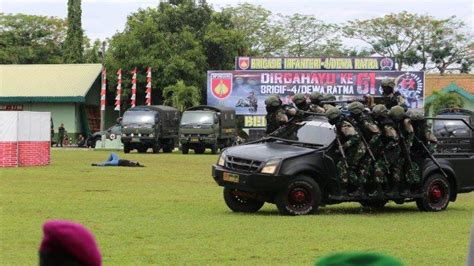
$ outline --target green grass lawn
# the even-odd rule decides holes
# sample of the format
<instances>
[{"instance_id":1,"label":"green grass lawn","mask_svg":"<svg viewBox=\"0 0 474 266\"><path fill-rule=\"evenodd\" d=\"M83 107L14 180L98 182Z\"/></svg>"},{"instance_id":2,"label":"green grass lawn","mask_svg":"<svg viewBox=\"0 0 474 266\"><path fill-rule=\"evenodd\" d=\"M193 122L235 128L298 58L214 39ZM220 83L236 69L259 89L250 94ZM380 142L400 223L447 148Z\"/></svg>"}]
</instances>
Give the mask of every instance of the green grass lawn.
<instances>
[{"instance_id":1,"label":"green grass lawn","mask_svg":"<svg viewBox=\"0 0 474 266\"><path fill-rule=\"evenodd\" d=\"M41 226L44 221L50 219L67 219L82 223L93 231L98 241L105 265L184 264L303 264L310 265L319 257L335 251L374 251L392 255L399 258L408 265L465 265L470 231L473 220L474 193L460 195L457 202L451 203L446 211L438 213L423 213L418 211L414 203L399 205L392 204L382 211L363 210L358 204L343 204L322 208L317 215L298 217L279 216L275 206L268 204L257 214L233 214L226 206L222 197L222 188L216 185L211 176L211 164L218 160L216 155L146 154L118 154L122 157L144 163L146 168L105 168L91 167L90 163L105 160L109 152L70 150L53 150L51 166L10 169L0 169L1 216L0 223L0 265L36 265L38 260L37 252L42 235Z\"/></svg>"}]
</instances>

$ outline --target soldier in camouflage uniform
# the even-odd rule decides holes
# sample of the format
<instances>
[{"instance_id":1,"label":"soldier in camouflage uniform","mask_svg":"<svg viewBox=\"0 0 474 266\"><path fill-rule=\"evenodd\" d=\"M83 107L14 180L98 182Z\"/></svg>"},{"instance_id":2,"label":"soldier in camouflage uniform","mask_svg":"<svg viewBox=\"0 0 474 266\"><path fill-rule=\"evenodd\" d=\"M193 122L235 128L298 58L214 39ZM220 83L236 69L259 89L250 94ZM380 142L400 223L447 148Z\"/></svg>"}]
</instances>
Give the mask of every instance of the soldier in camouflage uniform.
<instances>
[{"instance_id":1,"label":"soldier in camouflage uniform","mask_svg":"<svg viewBox=\"0 0 474 266\"><path fill-rule=\"evenodd\" d=\"M322 100L327 102L330 101L336 101L336 97L334 95L330 94L324 94ZM331 107L335 107L335 104L331 104L327 103L323 105L324 110L327 112L327 110L331 108Z\"/></svg>"},{"instance_id":2,"label":"soldier in camouflage uniform","mask_svg":"<svg viewBox=\"0 0 474 266\"><path fill-rule=\"evenodd\" d=\"M384 103L386 107L388 110L394 106L399 105L403 107L405 111L409 108L406 104L406 99L397 91L396 93L394 90L395 86L395 82L394 79L388 78L382 80L381 85L383 92L382 94L384 98Z\"/></svg>"},{"instance_id":3,"label":"soldier in camouflage uniform","mask_svg":"<svg viewBox=\"0 0 474 266\"><path fill-rule=\"evenodd\" d=\"M348 105L348 110L350 113L350 117L354 122L355 126L361 130L359 131L369 147L365 147L370 150L372 154L368 151L363 158L360 166L360 170L363 176L365 176L373 184L375 189L374 193L368 195L372 197L381 197L383 194L382 185L386 183L386 179L388 167L385 159L385 155L383 154L384 146L381 139L381 131L373 120L371 116L364 112L365 108L363 104L359 102L353 102Z\"/></svg>"},{"instance_id":4,"label":"soldier in camouflage uniform","mask_svg":"<svg viewBox=\"0 0 474 266\"><path fill-rule=\"evenodd\" d=\"M310 106L310 111L314 113L325 113L325 109L321 106L321 101L323 100L323 96L321 93L317 92L313 92L310 96L311 105Z\"/></svg>"},{"instance_id":5,"label":"soldier in camouflage uniform","mask_svg":"<svg viewBox=\"0 0 474 266\"><path fill-rule=\"evenodd\" d=\"M422 142L418 143L416 140L414 143L411 150L412 152L412 156L414 159L418 159L426 157L425 150L421 147L421 143L425 145L432 154L436 149L437 139L428 126L427 121L424 116L423 112L410 110L406 113L410 118L412 122L415 133L416 138Z\"/></svg>"},{"instance_id":6,"label":"soldier in camouflage uniform","mask_svg":"<svg viewBox=\"0 0 474 266\"><path fill-rule=\"evenodd\" d=\"M421 178L421 175L419 166L411 160L411 156L410 152L413 145L415 133L410 118L407 116L403 107L397 105L391 108L389 112L389 116L393 119L396 125L397 130L400 137L400 145L402 148L403 156L401 158L400 162L404 167L405 186L402 194L409 194L408 187L411 187L412 190L418 190ZM402 147L406 147L406 151L404 148Z\"/></svg>"},{"instance_id":7,"label":"soldier in camouflage uniform","mask_svg":"<svg viewBox=\"0 0 474 266\"><path fill-rule=\"evenodd\" d=\"M266 130L266 134L270 134L271 133L283 125L287 122L288 122L288 118L285 113L285 111L282 107L282 103L280 99L276 96L269 96L265 101L266 108L267 112L266 118L267 124Z\"/></svg>"},{"instance_id":8,"label":"soldier in camouflage uniform","mask_svg":"<svg viewBox=\"0 0 474 266\"><path fill-rule=\"evenodd\" d=\"M401 157L401 149L399 143L399 136L396 129L396 125L394 121L388 116L388 111L385 105L379 104L373 107L372 112L372 116L377 124L381 132L381 139L383 144L385 148L383 152L388 162L388 168L390 172L390 180L389 180L391 191L386 196L393 197L397 197L399 194L399 188L401 180L401 169L399 161Z\"/></svg>"},{"instance_id":9,"label":"soldier in camouflage uniform","mask_svg":"<svg viewBox=\"0 0 474 266\"><path fill-rule=\"evenodd\" d=\"M366 181L365 177L361 175L358 169L360 163L366 152L366 150L360 136L356 130L346 117L343 116L339 108L333 107L327 110L326 115L328 118L330 124L335 125L337 135L341 143L346 159L338 161L336 166L338 170L339 179L344 184L348 183L351 187L356 188L355 192L348 194L353 197L358 197L365 196L364 187Z\"/></svg>"}]
</instances>

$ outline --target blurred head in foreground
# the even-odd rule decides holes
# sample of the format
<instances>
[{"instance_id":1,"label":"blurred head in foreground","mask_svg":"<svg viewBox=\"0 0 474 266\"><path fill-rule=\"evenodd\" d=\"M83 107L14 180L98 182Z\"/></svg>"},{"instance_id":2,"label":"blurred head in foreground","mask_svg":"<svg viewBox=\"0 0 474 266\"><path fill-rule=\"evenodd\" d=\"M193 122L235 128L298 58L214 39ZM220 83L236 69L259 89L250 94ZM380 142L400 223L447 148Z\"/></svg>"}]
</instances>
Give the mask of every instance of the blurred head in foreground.
<instances>
[{"instance_id":1,"label":"blurred head in foreground","mask_svg":"<svg viewBox=\"0 0 474 266\"><path fill-rule=\"evenodd\" d=\"M345 252L341 253L337 253L326 256L315 262L315 266L363 266L403 266L404 264L397 259L392 257L375 253L353 252Z\"/></svg>"},{"instance_id":2,"label":"blurred head in foreground","mask_svg":"<svg viewBox=\"0 0 474 266\"><path fill-rule=\"evenodd\" d=\"M39 250L40 266L57 266L62 265L75 266L77 265L98 266L102 265L101 255L93 235L89 230L80 224L67 221L57 220L51 220L43 224L43 238Z\"/></svg>"}]
</instances>

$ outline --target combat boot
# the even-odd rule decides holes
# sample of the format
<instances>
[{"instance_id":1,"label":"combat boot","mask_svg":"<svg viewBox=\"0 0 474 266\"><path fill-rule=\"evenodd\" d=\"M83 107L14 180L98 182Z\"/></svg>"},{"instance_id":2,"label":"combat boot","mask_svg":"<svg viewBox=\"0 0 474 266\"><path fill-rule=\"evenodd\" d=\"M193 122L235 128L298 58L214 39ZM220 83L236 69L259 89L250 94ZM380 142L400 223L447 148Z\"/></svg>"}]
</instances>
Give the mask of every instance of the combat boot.
<instances>
[{"instance_id":1,"label":"combat boot","mask_svg":"<svg viewBox=\"0 0 474 266\"><path fill-rule=\"evenodd\" d=\"M364 190L363 186L359 186L361 187L358 187L358 189L351 193L349 193L350 198L351 197L360 198L366 198L365 189Z\"/></svg>"},{"instance_id":2,"label":"combat boot","mask_svg":"<svg viewBox=\"0 0 474 266\"><path fill-rule=\"evenodd\" d=\"M399 192L399 184L398 182L394 182L390 191L391 192L386 193L386 196L390 198L398 198L400 197Z\"/></svg>"},{"instance_id":3,"label":"combat boot","mask_svg":"<svg viewBox=\"0 0 474 266\"><path fill-rule=\"evenodd\" d=\"M377 183L376 188L373 192L369 194L369 197L372 198L383 198L384 194L382 187L383 186L379 183Z\"/></svg>"},{"instance_id":4,"label":"combat boot","mask_svg":"<svg viewBox=\"0 0 474 266\"><path fill-rule=\"evenodd\" d=\"M331 199L336 200L343 200L347 198L347 188L345 189L343 189L340 183L336 181L334 187L333 191L330 196Z\"/></svg>"}]
</instances>

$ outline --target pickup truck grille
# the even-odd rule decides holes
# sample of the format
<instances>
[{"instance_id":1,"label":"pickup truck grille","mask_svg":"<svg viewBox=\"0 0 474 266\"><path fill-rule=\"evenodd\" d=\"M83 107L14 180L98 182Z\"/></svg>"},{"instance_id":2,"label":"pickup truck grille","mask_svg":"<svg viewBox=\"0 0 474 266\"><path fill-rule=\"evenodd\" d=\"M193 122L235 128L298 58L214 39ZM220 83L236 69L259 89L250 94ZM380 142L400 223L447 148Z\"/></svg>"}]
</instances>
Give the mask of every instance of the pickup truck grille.
<instances>
[{"instance_id":1,"label":"pickup truck grille","mask_svg":"<svg viewBox=\"0 0 474 266\"><path fill-rule=\"evenodd\" d=\"M231 156L227 156L226 158L225 165L226 168L239 171L251 172L255 172L259 169L262 164L262 162L260 161L250 160Z\"/></svg>"}]
</instances>

